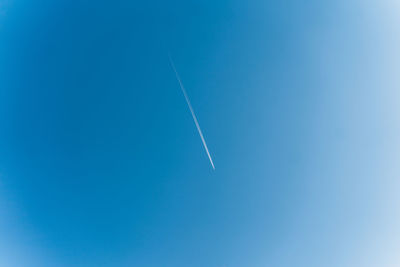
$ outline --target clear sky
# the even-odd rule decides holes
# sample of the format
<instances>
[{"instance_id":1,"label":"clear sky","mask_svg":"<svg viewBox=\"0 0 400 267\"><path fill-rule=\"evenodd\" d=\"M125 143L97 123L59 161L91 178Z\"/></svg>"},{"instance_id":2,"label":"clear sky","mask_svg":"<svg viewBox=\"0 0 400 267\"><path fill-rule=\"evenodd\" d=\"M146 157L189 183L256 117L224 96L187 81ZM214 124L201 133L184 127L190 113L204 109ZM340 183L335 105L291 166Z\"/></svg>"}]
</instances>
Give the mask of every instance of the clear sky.
<instances>
[{"instance_id":1,"label":"clear sky","mask_svg":"<svg viewBox=\"0 0 400 267\"><path fill-rule=\"evenodd\" d=\"M143 1L0 0L0 266L23 267L109 266L168 267L337 267L391 267L400 265L400 75L400 5L394 0L303 1L299 0ZM212 169L184 97L168 60L170 53L191 101L215 165Z\"/></svg>"}]
</instances>

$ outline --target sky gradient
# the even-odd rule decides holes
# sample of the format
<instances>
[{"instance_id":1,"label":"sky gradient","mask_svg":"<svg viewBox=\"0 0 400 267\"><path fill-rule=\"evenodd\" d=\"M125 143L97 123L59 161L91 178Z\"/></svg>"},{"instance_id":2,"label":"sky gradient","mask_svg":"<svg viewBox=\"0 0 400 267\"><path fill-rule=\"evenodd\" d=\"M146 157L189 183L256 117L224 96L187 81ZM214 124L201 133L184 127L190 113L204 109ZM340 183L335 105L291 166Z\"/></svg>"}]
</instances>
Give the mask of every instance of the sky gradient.
<instances>
[{"instance_id":1,"label":"sky gradient","mask_svg":"<svg viewBox=\"0 0 400 267\"><path fill-rule=\"evenodd\" d=\"M400 265L400 115L400 26L400 4L393 0L373 1L228 0L216 1L100 1L0 0L0 266L25 267L69 266L212 267L335 267L392 267ZM169 53L172 57L200 124L216 168L212 168L168 58Z\"/></svg>"}]
</instances>

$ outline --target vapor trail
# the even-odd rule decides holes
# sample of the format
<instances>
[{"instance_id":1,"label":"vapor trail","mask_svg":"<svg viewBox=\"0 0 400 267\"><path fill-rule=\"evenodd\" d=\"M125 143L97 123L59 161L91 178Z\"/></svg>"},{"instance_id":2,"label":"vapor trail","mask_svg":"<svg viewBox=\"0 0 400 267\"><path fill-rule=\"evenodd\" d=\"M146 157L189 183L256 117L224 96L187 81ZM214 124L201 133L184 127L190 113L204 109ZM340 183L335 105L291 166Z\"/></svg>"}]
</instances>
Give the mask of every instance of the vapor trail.
<instances>
[{"instance_id":1,"label":"vapor trail","mask_svg":"<svg viewBox=\"0 0 400 267\"><path fill-rule=\"evenodd\" d=\"M209 159L213 169L215 170L214 164L213 162L206 143L204 138L200 127L195 114L188 96L184 87L182 83L179 75L176 69L172 59L170 55L169 57L170 63L175 73L175 74L185 98L196 126L201 139Z\"/></svg>"}]
</instances>

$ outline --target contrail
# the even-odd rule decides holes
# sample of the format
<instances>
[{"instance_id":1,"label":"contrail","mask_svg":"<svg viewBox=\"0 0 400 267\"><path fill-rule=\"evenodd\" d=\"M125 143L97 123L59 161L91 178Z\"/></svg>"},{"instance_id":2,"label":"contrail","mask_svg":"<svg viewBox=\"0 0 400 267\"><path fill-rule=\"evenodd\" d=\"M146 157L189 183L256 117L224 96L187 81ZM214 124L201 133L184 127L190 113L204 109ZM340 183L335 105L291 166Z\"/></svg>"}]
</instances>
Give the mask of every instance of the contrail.
<instances>
[{"instance_id":1,"label":"contrail","mask_svg":"<svg viewBox=\"0 0 400 267\"><path fill-rule=\"evenodd\" d=\"M170 63L175 73L176 77L178 81L187 103L196 126L207 154L213 169L215 170L215 167L210 154L206 143L204 138L200 127L193 109L188 96L184 87L182 83L179 75L176 69L172 59L170 55L169 56Z\"/></svg>"}]
</instances>

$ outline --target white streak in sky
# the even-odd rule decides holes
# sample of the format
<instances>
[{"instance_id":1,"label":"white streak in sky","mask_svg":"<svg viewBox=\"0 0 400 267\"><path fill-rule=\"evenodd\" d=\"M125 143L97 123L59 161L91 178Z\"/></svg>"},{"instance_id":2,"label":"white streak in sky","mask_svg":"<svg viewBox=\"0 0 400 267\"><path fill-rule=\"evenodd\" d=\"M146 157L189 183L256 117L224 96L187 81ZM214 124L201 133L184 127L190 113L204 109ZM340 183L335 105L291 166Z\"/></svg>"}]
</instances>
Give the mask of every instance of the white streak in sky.
<instances>
[{"instance_id":1,"label":"white streak in sky","mask_svg":"<svg viewBox=\"0 0 400 267\"><path fill-rule=\"evenodd\" d=\"M178 81L187 103L194 121L203 144L211 164L213 169L215 170L214 164L213 162L206 143L204 138L200 127L193 109L188 96L181 81L180 77L176 69L172 59L170 55L169 57L170 63L175 73L176 77Z\"/></svg>"}]
</instances>

